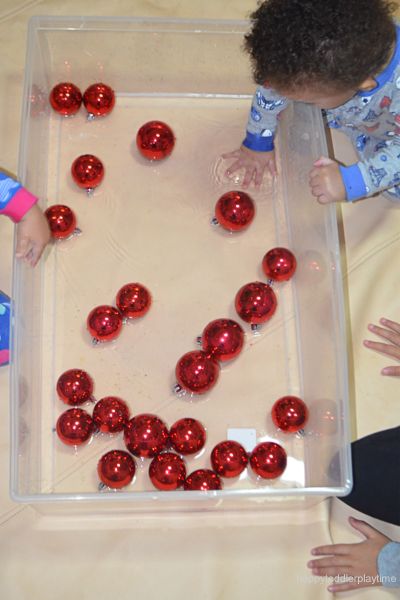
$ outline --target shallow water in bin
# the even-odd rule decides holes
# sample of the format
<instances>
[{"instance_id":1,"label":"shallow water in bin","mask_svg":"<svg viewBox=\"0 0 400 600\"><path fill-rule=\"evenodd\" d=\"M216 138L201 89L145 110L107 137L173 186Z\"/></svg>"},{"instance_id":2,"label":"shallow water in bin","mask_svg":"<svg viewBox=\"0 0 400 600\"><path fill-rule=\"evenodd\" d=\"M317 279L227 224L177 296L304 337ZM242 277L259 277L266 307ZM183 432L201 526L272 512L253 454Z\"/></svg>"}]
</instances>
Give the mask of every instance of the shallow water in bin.
<instances>
[{"instance_id":1,"label":"shallow water in bin","mask_svg":"<svg viewBox=\"0 0 400 600\"><path fill-rule=\"evenodd\" d=\"M293 302L292 282L274 285L278 300L277 312L256 336L237 316L234 307L235 292L248 281L266 281L261 268L263 254L278 243L276 230L285 231L285 217L279 185L267 176L261 188L248 190L256 204L256 216L248 230L233 235L211 224L215 203L224 192L240 188L240 177L229 181L224 174L231 162L221 158L222 154L240 147L250 100L234 98L143 98L118 96L115 109L108 117L87 122L83 112L67 120L51 114L48 180L48 204L65 203L75 211L82 235L55 245L46 261L44 270L46 330L48 352L43 356L43 390L41 432L42 490L61 493L95 492L98 484L96 465L102 454L113 448L124 448L122 434L115 436L99 435L78 450L62 445L54 431L55 422L66 407L55 395L55 381L64 370L77 367L89 371L95 382L95 399L114 394L126 400L133 415L145 412L155 413L170 426L180 417L198 418L207 429L207 444L200 456L187 459L188 471L210 467L209 456L215 444L227 438L228 428L246 428L256 433L257 441L280 439L289 454L288 469L279 480L262 485L290 488L304 486L304 442L300 437L276 435L268 414L274 401L285 394L301 394ZM223 316L240 321L246 332L245 349L236 360L223 364L218 384L206 395L178 398L173 392L175 363L183 353L198 348L195 340L209 321ZM114 304L117 291L127 282L141 282L152 292L153 305L145 317L124 325L118 340L93 346L86 328L86 316L96 304ZM139 155L134 141L139 126L152 119L166 121L174 131L177 140L172 155L162 162L149 162ZM85 152L97 155L105 165L105 178L90 198L73 183L69 170L74 159ZM147 473L148 461L138 461L137 477L125 491L152 490ZM251 489L258 486L245 472L238 482L226 480L225 488Z\"/></svg>"}]
</instances>

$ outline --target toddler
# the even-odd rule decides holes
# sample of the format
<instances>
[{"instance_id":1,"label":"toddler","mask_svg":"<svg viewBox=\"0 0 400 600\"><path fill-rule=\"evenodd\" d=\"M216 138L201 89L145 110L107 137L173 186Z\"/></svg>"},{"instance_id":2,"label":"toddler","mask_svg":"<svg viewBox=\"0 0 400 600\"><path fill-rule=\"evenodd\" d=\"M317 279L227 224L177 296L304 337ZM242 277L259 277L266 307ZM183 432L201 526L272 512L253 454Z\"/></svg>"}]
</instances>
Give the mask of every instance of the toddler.
<instances>
[{"instance_id":1,"label":"toddler","mask_svg":"<svg viewBox=\"0 0 400 600\"><path fill-rule=\"evenodd\" d=\"M240 149L223 156L236 159L227 171L228 176L239 170L244 169L243 186L247 187L252 181L259 186L266 171L275 174L274 138L280 112L285 109L290 99L313 104L323 109L328 126L342 131L349 136L359 156L358 162L349 166L342 166L336 161L321 156L310 171L311 194L321 203L358 200L384 191L395 199L400 196L400 30L391 18L396 5L386 0L265 0L251 16L252 28L245 38L245 47L251 57L255 81L259 84L253 100L248 122L246 136Z\"/></svg>"}]
</instances>

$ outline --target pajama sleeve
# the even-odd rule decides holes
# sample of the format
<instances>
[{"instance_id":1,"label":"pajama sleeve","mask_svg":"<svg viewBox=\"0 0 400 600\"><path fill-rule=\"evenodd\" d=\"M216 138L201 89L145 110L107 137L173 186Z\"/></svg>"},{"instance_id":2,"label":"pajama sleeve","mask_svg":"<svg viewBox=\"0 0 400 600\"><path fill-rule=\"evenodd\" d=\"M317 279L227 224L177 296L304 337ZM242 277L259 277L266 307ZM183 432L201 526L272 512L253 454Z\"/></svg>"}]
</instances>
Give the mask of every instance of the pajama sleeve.
<instances>
[{"instance_id":1,"label":"pajama sleeve","mask_svg":"<svg viewBox=\"0 0 400 600\"><path fill-rule=\"evenodd\" d=\"M3 214L9 217L15 223L20 221L23 217L37 201L39 199L32 194L19 183L15 180L4 173L0 172L0 215Z\"/></svg>"},{"instance_id":2,"label":"pajama sleeve","mask_svg":"<svg viewBox=\"0 0 400 600\"><path fill-rule=\"evenodd\" d=\"M281 96L271 88L265 88L260 86L257 89L253 99L248 121L246 133L246 137L243 142L244 146L255 151L272 151L274 148L274 139L277 123L279 113L286 108L288 103L287 99Z\"/></svg>"},{"instance_id":3,"label":"pajama sleeve","mask_svg":"<svg viewBox=\"0 0 400 600\"><path fill-rule=\"evenodd\" d=\"M388 190L400 184L400 90L396 90L391 103L390 110L394 120L394 126L388 122L387 140L377 146L377 150L369 158L363 159L354 164L347 167L340 166L340 169L345 187L348 201L356 200L363 197L367 197L383 191Z\"/></svg>"},{"instance_id":4,"label":"pajama sleeve","mask_svg":"<svg viewBox=\"0 0 400 600\"><path fill-rule=\"evenodd\" d=\"M384 587L400 588L400 543L396 542L390 542L384 546L379 553L377 561L380 580Z\"/></svg>"}]
</instances>

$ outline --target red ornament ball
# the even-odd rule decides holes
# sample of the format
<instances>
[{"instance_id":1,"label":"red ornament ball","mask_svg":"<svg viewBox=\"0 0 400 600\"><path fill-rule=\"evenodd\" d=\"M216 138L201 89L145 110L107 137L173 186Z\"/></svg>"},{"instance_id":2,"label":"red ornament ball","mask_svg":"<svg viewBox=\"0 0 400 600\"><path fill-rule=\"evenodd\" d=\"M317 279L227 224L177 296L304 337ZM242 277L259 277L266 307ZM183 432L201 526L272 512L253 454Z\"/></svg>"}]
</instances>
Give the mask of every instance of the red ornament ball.
<instances>
[{"instance_id":1,"label":"red ornament ball","mask_svg":"<svg viewBox=\"0 0 400 600\"><path fill-rule=\"evenodd\" d=\"M85 107L89 114L95 116L105 116L111 112L115 104L115 94L111 87L103 83L95 83L87 88L83 95L83 102Z\"/></svg>"},{"instance_id":2,"label":"red ornament ball","mask_svg":"<svg viewBox=\"0 0 400 600\"><path fill-rule=\"evenodd\" d=\"M148 311L151 305L152 300L150 292L148 291L146 287L139 283L128 283L121 288L118 292L116 300L116 304L123 317L128 318L136 318L144 316Z\"/></svg>"},{"instance_id":3,"label":"red ornament ball","mask_svg":"<svg viewBox=\"0 0 400 600\"><path fill-rule=\"evenodd\" d=\"M122 432L130 417L130 413L128 405L120 398L112 396L108 396L98 401L95 405L93 412L93 419L96 426L101 432L110 433Z\"/></svg>"},{"instance_id":4,"label":"red ornament ball","mask_svg":"<svg viewBox=\"0 0 400 600\"><path fill-rule=\"evenodd\" d=\"M222 483L220 477L213 471L209 469L198 469L190 474L186 479L184 485L184 489L192 491L193 490L203 491L218 490L222 490Z\"/></svg>"},{"instance_id":5,"label":"red ornament ball","mask_svg":"<svg viewBox=\"0 0 400 600\"><path fill-rule=\"evenodd\" d=\"M202 351L192 351L183 355L179 360L176 366L175 372L178 384L184 389L194 394L203 394L210 390L217 382L219 375L219 365L214 359Z\"/></svg>"},{"instance_id":6,"label":"red ornament ball","mask_svg":"<svg viewBox=\"0 0 400 600\"><path fill-rule=\"evenodd\" d=\"M295 396L284 396L276 401L273 406L271 413L274 424L280 429L285 432L296 432L304 427L308 419L308 409L303 400Z\"/></svg>"},{"instance_id":7,"label":"red ornament ball","mask_svg":"<svg viewBox=\"0 0 400 600\"><path fill-rule=\"evenodd\" d=\"M265 274L268 278L277 281L285 281L290 279L294 275L297 265L296 259L293 253L289 249L278 247L270 250L266 253L262 261L262 267Z\"/></svg>"},{"instance_id":8,"label":"red ornament ball","mask_svg":"<svg viewBox=\"0 0 400 600\"><path fill-rule=\"evenodd\" d=\"M69 82L63 82L56 85L51 91L49 98L50 104L55 111L64 116L69 116L73 115L79 111L82 101L82 95L78 87Z\"/></svg>"},{"instance_id":9,"label":"red ornament ball","mask_svg":"<svg viewBox=\"0 0 400 600\"><path fill-rule=\"evenodd\" d=\"M241 326L236 322L230 319L218 319L209 323L205 328L201 337L203 351L207 354L220 361L225 361L230 360L238 356L242 349L244 344L244 332Z\"/></svg>"},{"instance_id":10,"label":"red ornament ball","mask_svg":"<svg viewBox=\"0 0 400 600\"><path fill-rule=\"evenodd\" d=\"M79 369L71 369L64 372L57 380L56 389L59 398L65 403L72 406L78 406L89 400L93 400L92 396L94 384L92 378L86 371Z\"/></svg>"},{"instance_id":11,"label":"red ornament ball","mask_svg":"<svg viewBox=\"0 0 400 600\"><path fill-rule=\"evenodd\" d=\"M118 450L111 450L102 456L97 465L97 469L100 480L107 486L114 489L120 489L128 485L132 480L135 474L136 468L135 462L131 455L124 451Z\"/></svg>"},{"instance_id":12,"label":"red ornament ball","mask_svg":"<svg viewBox=\"0 0 400 600\"><path fill-rule=\"evenodd\" d=\"M124 439L127 449L133 454L139 457L151 458L166 448L168 441L168 430L164 422L155 415L145 413L133 417L128 423L125 428L124 435Z\"/></svg>"},{"instance_id":13,"label":"red ornament ball","mask_svg":"<svg viewBox=\"0 0 400 600\"><path fill-rule=\"evenodd\" d=\"M64 444L78 446L88 441L91 437L94 431L94 423L92 417L85 411L79 408L71 408L60 415L57 421L56 430L59 438Z\"/></svg>"},{"instance_id":14,"label":"red ornament ball","mask_svg":"<svg viewBox=\"0 0 400 600\"><path fill-rule=\"evenodd\" d=\"M222 477L231 478L239 476L246 467L248 463L248 456L246 451L242 445L235 441L227 440L216 445L211 452L211 463L214 471Z\"/></svg>"},{"instance_id":15,"label":"red ornament ball","mask_svg":"<svg viewBox=\"0 0 400 600\"><path fill-rule=\"evenodd\" d=\"M114 307L109 305L100 305L91 310L87 318L87 328L91 335L94 339L101 342L110 341L118 337L121 331L123 322L121 313Z\"/></svg>"},{"instance_id":16,"label":"red ornament ball","mask_svg":"<svg viewBox=\"0 0 400 600\"><path fill-rule=\"evenodd\" d=\"M265 322L273 316L277 307L277 299L272 287L267 284L260 282L253 282L245 285L237 292L235 299L235 307L238 314L244 321L253 324L257 324Z\"/></svg>"},{"instance_id":17,"label":"red ornament ball","mask_svg":"<svg viewBox=\"0 0 400 600\"><path fill-rule=\"evenodd\" d=\"M255 447L250 456L250 465L253 471L259 476L264 479L273 479L279 477L285 470L287 462L287 456L285 451L282 446L274 442L262 442Z\"/></svg>"},{"instance_id":18,"label":"red ornament ball","mask_svg":"<svg viewBox=\"0 0 400 600\"><path fill-rule=\"evenodd\" d=\"M81 188L88 190L96 188L103 180L105 170L103 164L96 156L89 154L84 154L75 159L71 167L71 174L76 184Z\"/></svg>"},{"instance_id":19,"label":"red ornament ball","mask_svg":"<svg viewBox=\"0 0 400 600\"><path fill-rule=\"evenodd\" d=\"M149 160L154 160L159 161L169 156L174 148L175 140L174 134L169 126L163 122L159 121L151 121L146 123L138 130L136 138L136 143L139 151L143 156Z\"/></svg>"},{"instance_id":20,"label":"red ornament ball","mask_svg":"<svg viewBox=\"0 0 400 600\"><path fill-rule=\"evenodd\" d=\"M66 239L73 235L76 229L77 221L74 213L68 206L62 205L54 205L47 208L45 212L45 215L49 224L52 237L56 239Z\"/></svg>"},{"instance_id":21,"label":"red ornament ball","mask_svg":"<svg viewBox=\"0 0 400 600\"><path fill-rule=\"evenodd\" d=\"M181 457L171 452L166 452L156 455L150 464L149 471L149 476L151 481L156 488L163 491L171 491L180 487L184 484L186 476L186 468L185 463Z\"/></svg>"},{"instance_id":22,"label":"red ornament ball","mask_svg":"<svg viewBox=\"0 0 400 600\"><path fill-rule=\"evenodd\" d=\"M177 452L183 455L188 455L197 453L204 447L206 439L206 432L204 427L198 420L191 418L182 418L174 423L171 427L169 433L170 444Z\"/></svg>"},{"instance_id":23,"label":"red ornament ball","mask_svg":"<svg viewBox=\"0 0 400 600\"><path fill-rule=\"evenodd\" d=\"M240 231L248 227L254 218L255 212L254 202L247 193L239 191L230 191L221 196L217 202L215 208L215 216L219 224L224 228L232 232L236 231Z\"/></svg>"}]
</instances>

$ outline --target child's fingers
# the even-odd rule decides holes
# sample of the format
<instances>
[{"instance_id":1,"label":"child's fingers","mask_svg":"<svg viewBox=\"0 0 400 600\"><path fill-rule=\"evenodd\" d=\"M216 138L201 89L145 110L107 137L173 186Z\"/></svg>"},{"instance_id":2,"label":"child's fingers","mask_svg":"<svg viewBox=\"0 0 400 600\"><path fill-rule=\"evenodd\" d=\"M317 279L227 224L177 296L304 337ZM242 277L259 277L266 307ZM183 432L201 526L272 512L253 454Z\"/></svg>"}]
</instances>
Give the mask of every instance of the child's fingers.
<instances>
[{"instance_id":1,"label":"child's fingers","mask_svg":"<svg viewBox=\"0 0 400 600\"><path fill-rule=\"evenodd\" d=\"M381 324L396 332L400 334L400 323L395 322L386 318L381 318L380 321Z\"/></svg>"},{"instance_id":2,"label":"child's fingers","mask_svg":"<svg viewBox=\"0 0 400 600\"><path fill-rule=\"evenodd\" d=\"M351 544L327 544L329 545L324 545L312 548L310 553L315 556L337 556L341 555L344 556L349 554Z\"/></svg>"},{"instance_id":3,"label":"child's fingers","mask_svg":"<svg viewBox=\"0 0 400 600\"><path fill-rule=\"evenodd\" d=\"M318 160L313 163L314 166L318 168L318 167L327 166L334 163L335 161L324 156L321 156Z\"/></svg>"},{"instance_id":4,"label":"child's fingers","mask_svg":"<svg viewBox=\"0 0 400 600\"><path fill-rule=\"evenodd\" d=\"M390 366L386 367L381 370L381 374L387 376L395 376L400 377L400 366Z\"/></svg>"},{"instance_id":5,"label":"child's fingers","mask_svg":"<svg viewBox=\"0 0 400 600\"><path fill-rule=\"evenodd\" d=\"M236 149L236 150L226 153L225 153L220 156L224 159L236 158L238 157L240 153L240 149Z\"/></svg>"},{"instance_id":6,"label":"child's fingers","mask_svg":"<svg viewBox=\"0 0 400 600\"><path fill-rule=\"evenodd\" d=\"M313 575L322 576L335 577L340 576L349 575L349 569L344 566L342 567L334 566L330 566L332 567L313 568L311 572L312 572Z\"/></svg>"},{"instance_id":7,"label":"child's fingers","mask_svg":"<svg viewBox=\"0 0 400 600\"><path fill-rule=\"evenodd\" d=\"M388 330L373 324L368 324L368 330L381 337L387 340L396 345L400 346L400 334L396 331Z\"/></svg>"},{"instance_id":8,"label":"child's fingers","mask_svg":"<svg viewBox=\"0 0 400 600\"><path fill-rule=\"evenodd\" d=\"M225 174L228 178L243 167L242 161L241 160L236 160L225 172Z\"/></svg>"},{"instance_id":9,"label":"child's fingers","mask_svg":"<svg viewBox=\"0 0 400 600\"><path fill-rule=\"evenodd\" d=\"M247 168L246 167L244 176L242 182L242 186L243 188L247 188L250 184L254 176L255 177L256 176L256 172L254 168Z\"/></svg>"},{"instance_id":10,"label":"child's fingers","mask_svg":"<svg viewBox=\"0 0 400 600\"><path fill-rule=\"evenodd\" d=\"M348 582L338 583L334 583L328 586L327 590L332 593L339 593L349 591L356 589L360 587L360 584L356 581L346 581Z\"/></svg>"},{"instance_id":11,"label":"child's fingers","mask_svg":"<svg viewBox=\"0 0 400 600\"><path fill-rule=\"evenodd\" d=\"M368 539L374 538L377 535L381 535L377 530L364 521L357 519L353 517L349 517L349 522L352 527L358 531Z\"/></svg>"},{"instance_id":12,"label":"child's fingers","mask_svg":"<svg viewBox=\"0 0 400 600\"><path fill-rule=\"evenodd\" d=\"M392 345L379 342L374 342L370 340L364 340L363 342L364 346L370 349L374 350L383 354L387 356L390 356L400 361L400 348Z\"/></svg>"},{"instance_id":13,"label":"child's fingers","mask_svg":"<svg viewBox=\"0 0 400 600\"><path fill-rule=\"evenodd\" d=\"M308 567L312 569L318 569L336 567L350 568L348 555L337 555L331 556L321 558L314 560L309 561L307 564Z\"/></svg>"}]
</instances>

